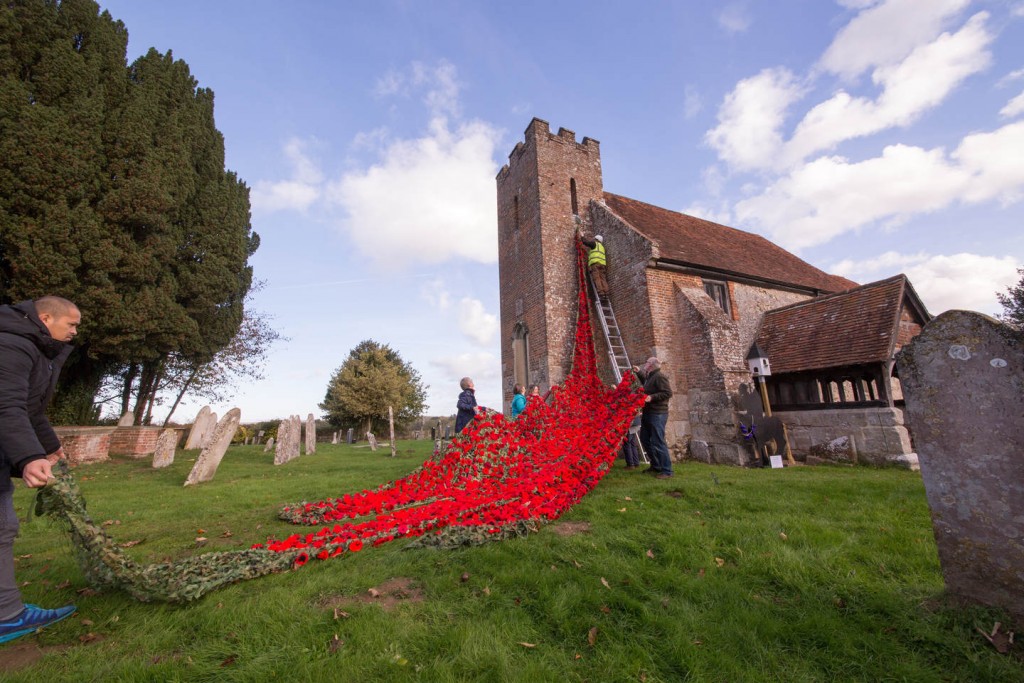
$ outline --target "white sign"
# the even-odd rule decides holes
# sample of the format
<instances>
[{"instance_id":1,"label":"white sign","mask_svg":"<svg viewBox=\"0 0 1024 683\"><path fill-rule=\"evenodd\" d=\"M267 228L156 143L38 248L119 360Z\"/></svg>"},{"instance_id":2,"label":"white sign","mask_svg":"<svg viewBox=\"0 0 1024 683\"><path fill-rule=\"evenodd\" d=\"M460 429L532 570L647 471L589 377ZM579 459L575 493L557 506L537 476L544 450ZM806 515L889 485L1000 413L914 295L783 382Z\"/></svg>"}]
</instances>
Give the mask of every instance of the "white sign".
<instances>
[{"instance_id":1,"label":"white sign","mask_svg":"<svg viewBox=\"0 0 1024 683\"><path fill-rule=\"evenodd\" d=\"M771 468L783 468L783 460L781 455L772 455L768 458L770 459Z\"/></svg>"}]
</instances>

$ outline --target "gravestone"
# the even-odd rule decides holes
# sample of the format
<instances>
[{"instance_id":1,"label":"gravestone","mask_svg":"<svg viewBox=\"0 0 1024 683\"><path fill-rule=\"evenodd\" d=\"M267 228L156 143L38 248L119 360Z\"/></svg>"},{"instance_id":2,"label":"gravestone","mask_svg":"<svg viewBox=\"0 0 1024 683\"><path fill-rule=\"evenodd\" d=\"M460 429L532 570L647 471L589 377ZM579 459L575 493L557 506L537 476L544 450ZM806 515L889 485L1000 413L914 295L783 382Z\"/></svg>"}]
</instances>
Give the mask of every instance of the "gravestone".
<instances>
[{"instance_id":1,"label":"gravestone","mask_svg":"<svg viewBox=\"0 0 1024 683\"><path fill-rule=\"evenodd\" d=\"M194 421L187 440L184 447L187 450L195 449L201 447L203 435L203 431L206 427L207 419L211 412L209 406L204 406L198 413Z\"/></svg>"},{"instance_id":2,"label":"gravestone","mask_svg":"<svg viewBox=\"0 0 1024 683\"><path fill-rule=\"evenodd\" d=\"M309 413L306 420L305 447L306 455L315 454L316 450L316 427L314 415Z\"/></svg>"},{"instance_id":3,"label":"gravestone","mask_svg":"<svg viewBox=\"0 0 1024 683\"><path fill-rule=\"evenodd\" d=\"M178 437L177 431L173 429L163 429L157 440L152 463L152 468L161 468L169 466L173 463Z\"/></svg>"},{"instance_id":4,"label":"gravestone","mask_svg":"<svg viewBox=\"0 0 1024 683\"><path fill-rule=\"evenodd\" d=\"M217 413L211 412L206 419L205 423L205 427L202 434L201 448L207 448L213 440L216 427L219 423Z\"/></svg>"},{"instance_id":5,"label":"gravestone","mask_svg":"<svg viewBox=\"0 0 1024 683\"><path fill-rule=\"evenodd\" d=\"M120 418L116 426L122 427L129 426L134 426L134 422L135 420L133 411L126 411Z\"/></svg>"},{"instance_id":6,"label":"gravestone","mask_svg":"<svg viewBox=\"0 0 1024 683\"><path fill-rule=\"evenodd\" d=\"M366 434L371 450L375 452L378 446L375 436L372 432L367 432Z\"/></svg>"},{"instance_id":7,"label":"gravestone","mask_svg":"<svg viewBox=\"0 0 1024 683\"><path fill-rule=\"evenodd\" d=\"M353 428L349 428L347 431L347 444L351 445L352 443L353 445L354 437L354 432Z\"/></svg>"},{"instance_id":8,"label":"gravestone","mask_svg":"<svg viewBox=\"0 0 1024 683\"><path fill-rule=\"evenodd\" d=\"M274 447L275 440L274 437L269 437L264 448L264 452L270 452Z\"/></svg>"},{"instance_id":9,"label":"gravestone","mask_svg":"<svg viewBox=\"0 0 1024 683\"><path fill-rule=\"evenodd\" d=\"M277 465L283 464L300 456L301 424L298 415L294 415L282 421L278 430L278 441L276 445L274 464Z\"/></svg>"},{"instance_id":10,"label":"gravestone","mask_svg":"<svg viewBox=\"0 0 1024 683\"><path fill-rule=\"evenodd\" d=\"M336 430L332 435L332 445L337 445L338 443L338 433Z\"/></svg>"},{"instance_id":11,"label":"gravestone","mask_svg":"<svg viewBox=\"0 0 1024 683\"><path fill-rule=\"evenodd\" d=\"M212 431L209 445L202 450L193 468L185 482L184 486L192 485L211 480L214 476L217 469L239 426L240 420L240 409L234 408L229 410Z\"/></svg>"},{"instance_id":12,"label":"gravestone","mask_svg":"<svg viewBox=\"0 0 1024 683\"><path fill-rule=\"evenodd\" d=\"M945 583L949 593L1001 608L1024 619L1024 451L1021 446L1024 429L1024 336L992 318L969 311L947 311L926 324L921 333L896 356L909 424L920 464Z\"/></svg>"}]
</instances>

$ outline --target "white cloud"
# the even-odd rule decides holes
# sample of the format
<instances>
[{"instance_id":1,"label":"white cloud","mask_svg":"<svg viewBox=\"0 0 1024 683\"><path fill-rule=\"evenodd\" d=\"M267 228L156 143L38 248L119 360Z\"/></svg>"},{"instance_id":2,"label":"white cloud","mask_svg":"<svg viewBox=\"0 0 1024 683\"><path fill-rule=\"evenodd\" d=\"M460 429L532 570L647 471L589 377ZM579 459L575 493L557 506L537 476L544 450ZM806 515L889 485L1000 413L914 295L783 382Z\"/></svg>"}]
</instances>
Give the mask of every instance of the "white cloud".
<instances>
[{"instance_id":1,"label":"white cloud","mask_svg":"<svg viewBox=\"0 0 1024 683\"><path fill-rule=\"evenodd\" d=\"M315 161L310 158L306 151L309 143L295 137L287 141L282 151L286 162L291 170L291 176L288 180L274 181L258 180L252 185L251 202L254 210L270 212L285 210L306 211L322 197L322 187L323 175Z\"/></svg>"},{"instance_id":2,"label":"white cloud","mask_svg":"<svg viewBox=\"0 0 1024 683\"><path fill-rule=\"evenodd\" d=\"M997 83L997 87L1006 87L1011 83L1024 77L1024 68L1012 71L1001 78Z\"/></svg>"},{"instance_id":3,"label":"white cloud","mask_svg":"<svg viewBox=\"0 0 1024 683\"><path fill-rule=\"evenodd\" d=\"M762 70L758 75L740 81L726 97L718 112L718 125L705 135L705 141L718 152L719 156L736 169L747 170L770 166L775 160L782 145L781 129L788 107L802 95L802 88L792 73L784 68Z\"/></svg>"},{"instance_id":4,"label":"white cloud","mask_svg":"<svg viewBox=\"0 0 1024 683\"><path fill-rule=\"evenodd\" d=\"M1014 17L1024 17L1024 3L1017 3L1011 10L1011 15Z\"/></svg>"},{"instance_id":5,"label":"white cloud","mask_svg":"<svg viewBox=\"0 0 1024 683\"><path fill-rule=\"evenodd\" d=\"M433 67L417 62L405 70L388 72L376 85L376 94L385 96L421 94L431 117L426 132L419 138L396 140L385 126L354 135L351 149L377 155L375 162L328 181L306 149L311 143L292 138L285 146L284 155L292 175L281 181L255 181L251 200L256 211L319 210L327 217L340 209L344 215L336 221L358 250L382 267L394 270L418 264L437 264L457 257L490 264L497 261L497 238L494 178L498 169L494 154L502 132L483 121L451 122L448 115L458 115L459 84L455 67L443 60Z\"/></svg>"},{"instance_id":6,"label":"white cloud","mask_svg":"<svg viewBox=\"0 0 1024 683\"><path fill-rule=\"evenodd\" d=\"M990 64L991 56L987 49L995 36L986 28L987 12L974 15L956 34L944 33L932 42L916 47L901 63L877 67L871 79L883 89L877 100L852 96L842 91L811 109L800 123L779 161L784 165L798 162L816 151L830 149L842 141L875 133L896 126L909 126L925 112L937 106L966 78L985 69Z\"/></svg>"},{"instance_id":7,"label":"white cloud","mask_svg":"<svg viewBox=\"0 0 1024 683\"><path fill-rule=\"evenodd\" d=\"M970 173L970 181L963 194L965 201L976 202L996 200L1005 205L1017 202L1024 198L1024 121L1009 124L992 132L972 134L966 137L952 154L952 158L959 162L960 166Z\"/></svg>"},{"instance_id":8,"label":"white cloud","mask_svg":"<svg viewBox=\"0 0 1024 683\"><path fill-rule=\"evenodd\" d=\"M1011 99L999 112L1000 116L1007 118L1011 118L1019 115L1024 112L1024 91L1022 93Z\"/></svg>"},{"instance_id":9,"label":"white cloud","mask_svg":"<svg viewBox=\"0 0 1024 683\"><path fill-rule=\"evenodd\" d=\"M458 82L456 66L442 59L435 66L414 60L406 70L390 70L376 82L373 91L377 97L403 96L410 97L417 93L422 93L423 100L433 116L460 116L459 92L462 85Z\"/></svg>"},{"instance_id":10,"label":"white cloud","mask_svg":"<svg viewBox=\"0 0 1024 683\"><path fill-rule=\"evenodd\" d=\"M794 249L825 243L843 233L884 218L903 218L910 214L931 211L948 205L957 190L965 186L967 179L963 172L949 166L940 149L928 151L903 145L886 147L881 157L854 164L841 157L823 157L796 169L770 186L762 194L739 202L734 209L740 225L756 225L766 230L783 246Z\"/></svg>"},{"instance_id":11,"label":"white cloud","mask_svg":"<svg viewBox=\"0 0 1024 683\"><path fill-rule=\"evenodd\" d=\"M729 207L723 203L722 205L717 208L701 203L694 203L681 210L681 213L728 226L732 221L733 215Z\"/></svg>"},{"instance_id":12,"label":"white cloud","mask_svg":"<svg viewBox=\"0 0 1024 683\"><path fill-rule=\"evenodd\" d=\"M458 325L461 332L481 346L487 346L493 342L497 333L499 325L497 316L487 312L482 302L476 299L465 297L460 302L458 312Z\"/></svg>"},{"instance_id":13,"label":"white cloud","mask_svg":"<svg viewBox=\"0 0 1024 683\"><path fill-rule=\"evenodd\" d=\"M717 19L719 25L729 33L743 33L750 27L751 23L749 12L743 4L735 3L731 3L722 9L719 13Z\"/></svg>"},{"instance_id":14,"label":"white cloud","mask_svg":"<svg viewBox=\"0 0 1024 683\"><path fill-rule=\"evenodd\" d=\"M1024 122L1017 122L988 133L967 135L953 154L947 155L941 147L930 150L904 145L893 145L885 148L879 157L853 164L841 156L823 157L793 170L758 195L739 202L735 208L736 219L742 225L754 225L766 231L783 246L794 249L825 243L839 235L881 220L895 225L913 216L944 208L957 201L971 203L996 200L1006 205L1021 200L1024 192Z\"/></svg>"},{"instance_id":15,"label":"white cloud","mask_svg":"<svg viewBox=\"0 0 1024 683\"><path fill-rule=\"evenodd\" d=\"M831 271L862 282L877 280L902 272L906 274L929 311L936 314L952 309L976 310L990 315L1001 311L995 295L1016 284L1019 276L1016 270L1022 266L1011 256L995 257L964 253L950 255L906 254L887 252L875 258L862 261L843 261L831 267Z\"/></svg>"},{"instance_id":16,"label":"white cloud","mask_svg":"<svg viewBox=\"0 0 1024 683\"><path fill-rule=\"evenodd\" d=\"M852 78L875 66L897 63L919 46L932 40L939 32L944 24L969 4L969 0L929 0L923 3L918 0L888 0L877 5L867 2L848 2L841 3L850 8L867 8L840 30L820 61L821 68L846 78Z\"/></svg>"},{"instance_id":17,"label":"white cloud","mask_svg":"<svg viewBox=\"0 0 1024 683\"><path fill-rule=\"evenodd\" d=\"M393 141L385 150L380 161L365 170L348 173L329 188L329 198L348 214L342 226L360 251L386 266L400 267L419 263L436 264L456 256L489 264L497 261L497 238L494 178L498 169L494 159L495 148L500 136L497 130L482 122L469 122L451 130L446 119L436 118L431 121L428 134L421 138Z\"/></svg>"},{"instance_id":18,"label":"white cloud","mask_svg":"<svg viewBox=\"0 0 1024 683\"><path fill-rule=\"evenodd\" d=\"M451 301L450 294L441 279L432 279L424 284L421 288L420 293L421 298L425 300L431 305L441 311L445 311L450 307Z\"/></svg>"}]
</instances>

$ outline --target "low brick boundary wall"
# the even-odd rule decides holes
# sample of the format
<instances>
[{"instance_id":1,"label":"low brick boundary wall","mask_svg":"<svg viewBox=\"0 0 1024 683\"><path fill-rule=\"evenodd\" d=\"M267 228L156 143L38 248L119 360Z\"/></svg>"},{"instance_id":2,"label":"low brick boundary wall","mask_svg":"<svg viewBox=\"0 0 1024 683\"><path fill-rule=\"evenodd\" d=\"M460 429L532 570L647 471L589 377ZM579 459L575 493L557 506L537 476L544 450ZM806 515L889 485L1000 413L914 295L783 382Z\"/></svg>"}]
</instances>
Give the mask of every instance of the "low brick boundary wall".
<instances>
[{"instance_id":1,"label":"low brick boundary wall","mask_svg":"<svg viewBox=\"0 0 1024 683\"><path fill-rule=\"evenodd\" d=\"M134 426L130 427L118 427L114 430L110 442L109 453L113 455L126 455L131 457L142 458L155 452L157 440L162 429L158 427L146 426Z\"/></svg>"},{"instance_id":2,"label":"low brick boundary wall","mask_svg":"<svg viewBox=\"0 0 1024 683\"><path fill-rule=\"evenodd\" d=\"M66 458L72 466L85 463L103 462L109 459L109 451L111 443L111 438L117 428L112 426L91 427L69 426L53 427L62 444Z\"/></svg>"}]
</instances>

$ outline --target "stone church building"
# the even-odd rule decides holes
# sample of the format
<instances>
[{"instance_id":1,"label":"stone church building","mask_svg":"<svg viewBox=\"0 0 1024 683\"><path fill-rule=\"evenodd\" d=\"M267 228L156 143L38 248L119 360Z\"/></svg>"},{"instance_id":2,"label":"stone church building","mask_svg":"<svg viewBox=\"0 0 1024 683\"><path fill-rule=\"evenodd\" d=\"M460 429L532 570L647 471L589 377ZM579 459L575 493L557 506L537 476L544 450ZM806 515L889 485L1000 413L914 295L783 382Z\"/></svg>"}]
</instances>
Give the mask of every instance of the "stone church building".
<instances>
[{"instance_id":1,"label":"stone church building","mask_svg":"<svg viewBox=\"0 0 1024 683\"><path fill-rule=\"evenodd\" d=\"M563 381L570 369L577 297L575 236L578 225L589 235L602 234L607 249L610 298L630 361L640 366L652 354L660 359L674 389L666 435L676 457L692 457L708 462L747 465L755 462L754 449L740 433L748 415L742 398L757 394L746 359L755 343L771 362L766 386L772 410L786 425L793 454L799 459L819 448L839 444L854 461L907 463L916 458L904 422L898 378L894 377L893 354L917 333L930 316L904 275L864 285L821 271L760 236L607 192L603 187L599 142L586 136L578 143L572 130L551 131L547 122L534 118L497 176L503 400L507 409L515 383L540 385L542 391ZM595 342L601 376L611 385L615 378L604 335L595 323Z\"/></svg>"}]
</instances>

